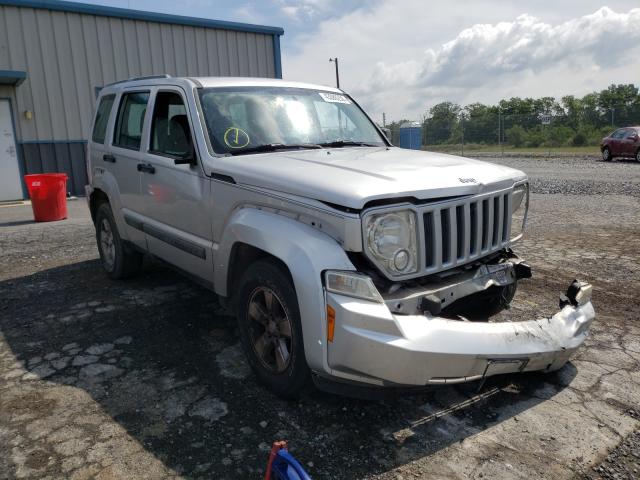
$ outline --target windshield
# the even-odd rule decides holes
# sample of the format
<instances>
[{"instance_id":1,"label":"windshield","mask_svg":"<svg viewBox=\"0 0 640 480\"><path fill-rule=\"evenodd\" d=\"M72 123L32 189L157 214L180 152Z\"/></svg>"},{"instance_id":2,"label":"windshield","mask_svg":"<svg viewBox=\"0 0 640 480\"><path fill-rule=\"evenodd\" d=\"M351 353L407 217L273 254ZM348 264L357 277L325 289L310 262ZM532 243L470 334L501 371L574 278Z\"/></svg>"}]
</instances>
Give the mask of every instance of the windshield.
<instances>
[{"instance_id":1,"label":"windshield","mask_svg":"<svg viewBox=\"0 0 640 480\"><path fill-rule=\"evenodd\" d=\"M235 87L231 88L207 88L199 90L200 102L212 145L216 153L237 154L285 149L295 149L350 146L382 146L386 145L375 127L358 106L346 95L329 92L308 89L273 87Z\"/></svg>"}]
</instances>

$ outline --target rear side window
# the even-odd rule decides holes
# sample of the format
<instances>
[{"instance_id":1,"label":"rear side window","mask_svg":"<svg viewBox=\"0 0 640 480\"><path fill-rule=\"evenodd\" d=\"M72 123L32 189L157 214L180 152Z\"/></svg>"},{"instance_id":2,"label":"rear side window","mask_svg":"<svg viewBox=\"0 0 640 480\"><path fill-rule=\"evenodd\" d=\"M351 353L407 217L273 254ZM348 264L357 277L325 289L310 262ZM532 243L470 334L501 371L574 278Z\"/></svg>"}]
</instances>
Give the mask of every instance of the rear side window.
<instances>
[{"instance_id":1,"label":"rear side window","mask_svg":"<svg viewBox=\"0 0 640 480\"><path fill-rule=\"evenodd\" d=\"M149 97L149 92L134 92L123 94L120 103L114 137L114 145L135 150L139 150L141 142L142 129Z\"/></svg>"},{"instance_id":2,"label":"rear side window","mask_svg":"<svg viewBox=\"0 0 640 480\"><path fill-rule=\"evenodd\" d=\"M105 140L106 132L109 119L113 103L114 103L115 95L107 95L102 98L98 107L93 130L92 137L93 142L103 144Z\"/></svg>"}]
</instances>

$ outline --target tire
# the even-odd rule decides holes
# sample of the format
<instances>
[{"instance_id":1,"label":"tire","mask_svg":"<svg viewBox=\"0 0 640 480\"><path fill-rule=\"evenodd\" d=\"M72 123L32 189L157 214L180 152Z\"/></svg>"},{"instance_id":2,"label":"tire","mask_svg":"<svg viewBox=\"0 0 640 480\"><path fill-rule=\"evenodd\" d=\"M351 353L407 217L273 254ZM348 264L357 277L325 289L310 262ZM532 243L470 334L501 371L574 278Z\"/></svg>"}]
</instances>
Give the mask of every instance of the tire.
<instances>
[{"instance_id":1,"label":"tire","mask_svg":"<svg viewBox=\"0 0 640 480\"><path fill-rule=\"evenodd\" d=\"M510 304L514 297L517 290L517 280L509 285L501 287L494 286L483 292L471 295L458 300L446 309L446 314L454 316L461 315L471 320L480 321L486 321L492 316L504 310L509 308Z\"/></svg>"},{"instance_id":2,"label":"tire","mask_svg":"<svg viewBox=\"0 0 640 480\"><path fill-rule=\"evenodd\" d=\"M602 150L602 160L606 162L611 161L612 157L611 156L610 148L606 147Z\"/></svg>"},{"instance_id":3,"label":"tire","mask_svg":"<svg viewBox=\"0 0 640 480\"><path fill-rule=\"evenodd\" d=\"M636 161L639 162L640 162L640 147L636 152L635 157Z\"/></svg>"},{"instance_id":4,"label":"tire","mask_svg":"<svg viewBox=\"0 0 640 480\"><path fill-rule=\"evenodd\" d=\"M117 227L112 211L108 203L102 203L98 208L96 214L96 238L99 252L103 268L112 279L121 279L130 277L138 273L142 264L143 255L135 250L121 239Z\"/></svg>"},{"instance_id":5,"label":"tire","mask_svg":"<svg viewBox=\"0 0 640 480\"><path fill-rule=\"evenodd\" d=\"M310 373L305 358L301 322L296 293L288 273L273 260L259 260L249 266L241 278L238 286L237 309L237 317L242 345L250 365L260 382L277 395L284 398L296 398L309 381Z\"/></svg>"}]
</instances>

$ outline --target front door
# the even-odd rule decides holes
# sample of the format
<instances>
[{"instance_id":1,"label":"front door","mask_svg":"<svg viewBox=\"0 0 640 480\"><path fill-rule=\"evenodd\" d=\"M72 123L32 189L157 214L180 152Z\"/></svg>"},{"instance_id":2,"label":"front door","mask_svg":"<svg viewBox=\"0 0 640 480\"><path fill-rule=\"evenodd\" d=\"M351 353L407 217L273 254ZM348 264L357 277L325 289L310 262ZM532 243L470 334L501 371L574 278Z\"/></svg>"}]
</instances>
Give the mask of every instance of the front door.
<instances>
[{"instance_id":1,"label":"front door","mask_svg":"<svg viewBox=\"0 0 640 480\"><path fill-rule=\"evenodd\" d=\"M622 149L622 139L625 133L625 129L617 129L611 136L612 140L610 144L611 156L619 156L623 154Z\"/></svg>"},{"instance_id":2,"label":"front door","mask_svg":"<svg viewBox=\"0 0 640 480\"><path fill-rule=\"evenodd\" d=\"M147 150L141 169L141 205L148 248L151 253L202 279L213 281L212 240L212 222L209 204L210 194L210 182L197 162L192 133L192 123L184 99L184 93L180 88L162 87L157 90L152 106L153 111L150 123Z\"/></svg>"},{"instance_id":3,"label":"front door","mask_svg":"<svg viewBox=\"0 0 640 480\"><path fill-rule=\"evenodd\" d=\"M23 192L22 188L16 147L16 143L13 126L10 104L7 99L0 99L0 201L17 200L23 198Z\"/></svg>"}]
</instances>

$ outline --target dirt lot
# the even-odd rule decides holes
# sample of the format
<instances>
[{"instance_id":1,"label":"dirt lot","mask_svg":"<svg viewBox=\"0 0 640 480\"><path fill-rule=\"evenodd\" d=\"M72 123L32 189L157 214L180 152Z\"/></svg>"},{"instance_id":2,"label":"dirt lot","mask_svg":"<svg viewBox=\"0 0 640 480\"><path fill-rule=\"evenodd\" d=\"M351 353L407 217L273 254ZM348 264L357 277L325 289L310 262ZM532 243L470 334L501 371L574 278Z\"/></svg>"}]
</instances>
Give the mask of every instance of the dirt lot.
<instances>
[{"instance_id":1,"label":"dirt lot","mask_svg":"<svg viewBox=\"0 0 640 480\"><path fill-rule=\"evenodd\" d=\"M512 309L500 315L508 319L553 314L558 296L576 276L594 283L594 303L598 317L586 346L560 371L553 374L514 375L490 380L478 394L476 384L440 388L383 402L366 402L310 391L295 403L277 399L256 384L241 355L233 319L224 315L213 295L158 264L148 262L142 276L126 282L111 282L101 271L85 200L70 201L70 220L34 225L28 206L0 207L0 478L260 478L271 441L284 438L315 478L375 479L444 478L638 478L640 470L640 423L636 411L640 398L640 163L624 162L604 164L592 158L532 159L511 158L499 161L530 172L534 192L529 233L518 249L534 268L534 279L522 283Z\"/></svg>"}]
</instances>

